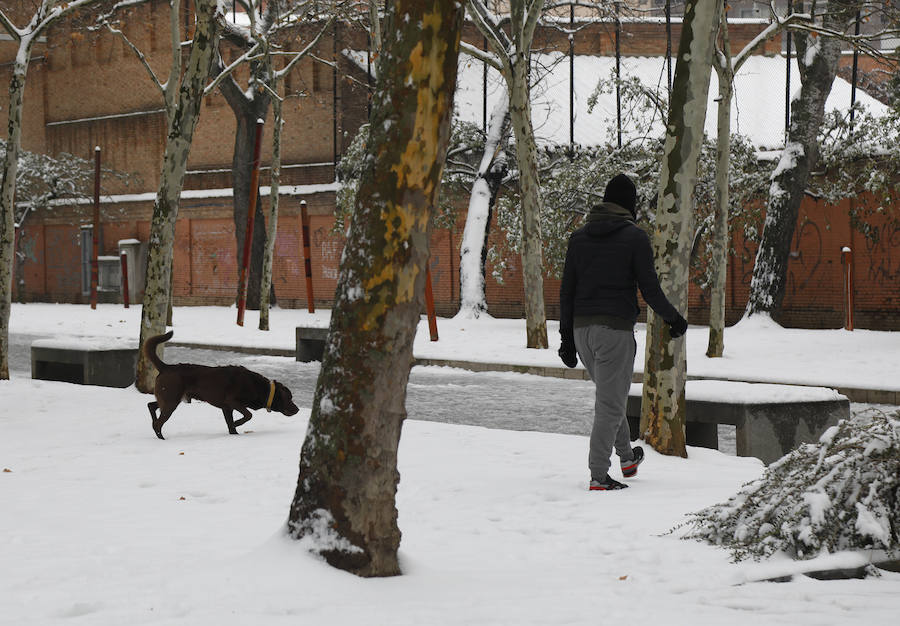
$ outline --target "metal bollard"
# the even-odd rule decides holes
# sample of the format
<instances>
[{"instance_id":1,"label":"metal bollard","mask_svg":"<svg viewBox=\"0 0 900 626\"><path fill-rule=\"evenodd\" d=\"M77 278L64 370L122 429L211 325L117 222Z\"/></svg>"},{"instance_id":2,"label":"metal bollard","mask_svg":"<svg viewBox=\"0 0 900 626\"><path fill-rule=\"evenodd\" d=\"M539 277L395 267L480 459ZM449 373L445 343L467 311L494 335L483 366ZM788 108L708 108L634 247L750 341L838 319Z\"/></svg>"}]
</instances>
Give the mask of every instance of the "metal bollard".
<instances>
[{"instance_id":1,"label":"metal bollard","mask_svg":"<svg viewBox=\"0 0 900 626\"><path fill-rule=\"evenodd\" d=\"M124 308L129 308L129 296L128 269L127 254L123 249L120 253L122 280L122 288Z\"/></svg>"},{"instance_id":2,"label":"metal bollard","mask_svg":"<svg viewBox=\"0 0 900 626\"><path fill-rule=\"evenodd\" d=\"M430 339L434 342L439 340L436 319L430 268L430 259L426 266L426 275L425 292L426 310L429 327Z\"/></svg>"},{"instance_id":3,"label":"metal bollard","mask_svg":"<svg viewBox=\"0 0 900 626\"><path fill-rule=\"evenodd\" d=\"M853 281L853 259L852 250L846 246L841 250L841 261L843 268L843 296L844 328L851 331L854 329L853 318L854 305L853 300L854 296Z\"/></svg>"},{"instance_id":4,"label":"metal bollard","mask_svg":"<svg viewBox=\"0 0 900 626\"><path fill-rule=\"evenodd\" d=\"M308 313L315 313L313 289L311 261L310 219L307 209L307 204L305 200L301 200L300 204L301 212L302 248L304 262Z\"/></svg>"}]
</instances>

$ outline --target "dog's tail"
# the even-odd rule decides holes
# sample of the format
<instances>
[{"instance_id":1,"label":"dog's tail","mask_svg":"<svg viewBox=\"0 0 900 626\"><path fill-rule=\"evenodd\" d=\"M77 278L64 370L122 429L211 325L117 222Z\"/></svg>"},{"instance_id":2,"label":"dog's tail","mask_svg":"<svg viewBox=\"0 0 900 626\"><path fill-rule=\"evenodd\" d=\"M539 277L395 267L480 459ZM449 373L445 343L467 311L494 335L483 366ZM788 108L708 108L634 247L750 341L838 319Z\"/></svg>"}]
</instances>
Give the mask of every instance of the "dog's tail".
<instances>
[{"instance_id":1,"label":"dog's tail","mask_svg":"<svg viewBox=\"0 0 900 626\"><path fill-rule=\"evenodd\" d=\"M144 356L161 372L168 367L159 357L157 354L156 349L159 344L167 341L173 337L173 331L170 331L164 334L151 337L146 340L143 347Z\"/></svg>"}]
</instances>

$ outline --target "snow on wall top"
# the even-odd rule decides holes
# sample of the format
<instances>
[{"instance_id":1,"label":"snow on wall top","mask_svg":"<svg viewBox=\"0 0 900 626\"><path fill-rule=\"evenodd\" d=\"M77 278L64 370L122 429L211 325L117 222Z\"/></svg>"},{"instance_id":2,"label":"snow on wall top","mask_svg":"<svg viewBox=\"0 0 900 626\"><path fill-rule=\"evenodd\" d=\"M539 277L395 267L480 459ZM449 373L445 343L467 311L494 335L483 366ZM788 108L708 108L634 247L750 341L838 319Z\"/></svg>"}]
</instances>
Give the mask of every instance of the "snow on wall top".
<instances>
[{"instance_id":1,"label":"snow on wall top","mask_svg":"<svg viewBox=\"0 0 900 626\"><path fill-rule=\"evenodd\" d=\"M847 399L841 394L832 388L759 383L738 382L718 380L690 380L685 383L685 395L687 400L714 402L736 402L746 404L790 403L831 401ZM632 383L629 394L640 396L642 392L642 383Z\"/></svg>"},{"instance_id":2,"label":"snow on wall top","mask_svg":"<svg viewBox=\"0 0 900 626\"><path fill-rule=\"evenodd\" d=\"M783 57L751 56L736 75L732 112L732 131L748 136L753 144L761 150L782 148L784 141L786 63ZM593 110L589 111L588 101L600 79L613 78L616 58L608 56L576 55L574 61L574 142L588 146L612 142L616 131L616 99L614 93L600 94ZM561 53L533 54L536 67L542 68L533 88L532 116L538 141L545 144L568 144L570 139L569 102L570 67L568 56ZM484 113L483 62L461 53L457 91L455 99L456 113L460 119L482 125ZM665 57L621 57L621 78L637 77L645 87L665 95L667 74ZM633 120L623 111L623 139L640 136L649 131L654 136L662 136L664 121L653 111ZM826 104L826 111L850 109L851 84L837 76ZM718 76L712 71L705 128L708 137L716 137ZM499 98L506 97L498 73L489 68L487 86L487 111L489 116ZM857 101L873 114L879 116L887 112L886 106L857 88ZM344 55L365 72L367 67L366 51L344 50ZM791 61L791 88L793 97L800 88L799 72L796 60Z\"/></svg>"},{"instance_id":3,"label":"snow on wall top","mask_svg":"<svg viewBox=\"0 0 900 626\"><path fill-rule=\"evenodd\" d=\"M786 63L782 57L752 56L736 75L732 115L732 130L747 136L760 149L781 148L784 138ZM614 93L600 94L593 111L588 112L588 101L599 80L614 77L615 57L578 55L574 59L574 80L575 102L574 141L583 145L598 145L608 142L616 133L616 101ZM536 62L550 70L533 88L532 113L537 138L544 143L568 144L570 135L569 112L569 59L561 53L535 55ZM459 118L481 125L483 117L483 63L466 55L461 55L456 105ZM667 74L665 57L621 57L621 78L637 77L644 86L665 95ZM665 122L652 112L637 120L629 119L623 111L623 139L643 135L648 127L654 135L662 135ZM849 109L851 85L836 77L825 107L828 111ZM716 132L718 81L717 74L712 71L705 128L707 135L714 138ZM499 86L499 77L493 69L488 72L488 113L504 92ZM884 105L857 88L857 101L875 115L883 115L888 110ZM791 90L795 94L800 88L799 73L796 61L792 59Z\"/></svg>"}]
</instances>

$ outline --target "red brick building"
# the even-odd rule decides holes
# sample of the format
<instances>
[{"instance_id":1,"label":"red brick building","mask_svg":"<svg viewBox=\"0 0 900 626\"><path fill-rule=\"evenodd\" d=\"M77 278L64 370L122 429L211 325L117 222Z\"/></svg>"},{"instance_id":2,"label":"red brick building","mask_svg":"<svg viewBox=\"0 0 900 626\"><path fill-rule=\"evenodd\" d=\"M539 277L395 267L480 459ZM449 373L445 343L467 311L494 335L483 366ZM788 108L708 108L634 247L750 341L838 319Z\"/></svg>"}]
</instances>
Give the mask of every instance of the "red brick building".
<instances>
[{"instance_id":1,"label":"red brick building","mask_svg":"<svg viewBox=\"0 0 900 626\"><path fill-rule=\"evenodd\" d=\"M116 255L119 240L146 241L164 144L165 120L161 97L132 53L110 33L86 34L66 26L57 29L40 44L29 69L23 137L24 149L51 154L67 152L87 158L100 145L105 167L139 174L141 181L129 188L103 188L101 254ZM280 307L302 307L307 303L300 238L299 200L307 200L312 218L313 289L317 306L329 306L334 291L343 243L333 232L335 164L367 116L366 74L340 54L343 49L366 49L366 33L341 23L318 43L317 57L338 59L340 72L309 58L302 61L288 79L283 144L282 196L273 279ZM803 327L839 327L842 319L843 279L840 251L844 245L855 250L856 325L869 328L900 329L900 232L888 232L873 246L851 228L846 206L825 206L808 199L801 209L790 266L783 323ZM218 91L205 99L191 154L177 223L174 265L174 300L180 304L233 304L239 272L232 217L231 164L236 119ZM22 300L87 301L82 275L81 225L91 222L91 206L69 203L30 215L21 232L20 250L26 255L23 279L15 296ZM453 315L459 303L459 245L465 216L461 214L453 229L436 229L432 241L432 274L438 314ZM136 9L126 22L126 32L148 55L153 68L163 73L168 66L168 4L160 1ZM665 52L665 27L659 22L622 22L622 55L659 55ZM521 274L512 262L502 285L487 276L487 294L490 313L498 317L523 315ZM729 322L740 318L746 301L755 251L739 243L740 255L729 260ZM614 55L614 35L610 24L594 24L574 36L575 54ZM762 29L762 23L743 20L731 27L732 47L737 49ZM700 324L707 319L707 295L694 288L691 294L690 321ZM568 41L552 29L541 31L536 45L568 52ZM8 85L14 44L0 38L0 79ZM550 317L558 313L558 280L545 280L545 299ZM268 128L263 143L261 184L267 186L271 139ZM779 38L762 47L760 54L781 54ZM468 27L466 38L479 46L482 37ZM675 23L672 40L677 43L680 27ZM14 0L26 13L29 2Z\"/></svg>"}]
</instances>

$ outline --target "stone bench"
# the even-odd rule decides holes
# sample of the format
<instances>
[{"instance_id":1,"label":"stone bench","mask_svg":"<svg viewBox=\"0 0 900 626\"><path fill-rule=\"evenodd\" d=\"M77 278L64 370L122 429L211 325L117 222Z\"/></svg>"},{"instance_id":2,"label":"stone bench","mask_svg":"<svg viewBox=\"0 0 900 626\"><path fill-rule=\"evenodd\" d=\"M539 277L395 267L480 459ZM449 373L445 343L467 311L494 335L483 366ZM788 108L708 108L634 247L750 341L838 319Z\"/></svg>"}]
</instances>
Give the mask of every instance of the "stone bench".
<instances>
[{"instance_id":1,"label":"stone bench","mask_svg":"<svg viewBox=\"0 0 900 626\"><path fill-rule=\"evenodd\" d=\"M688 445L718 449L718 424L732 425L736 427L736 451L738 456L754 456L768 464L780 458L803 443L815 443L827 428L850 416L849 399L829 388L706 380L688 380L686 384L686 440ZM626 411L632 434L638 434L642 397L642 384L633 384L630 389Z\"/></svg>"},{"instance_id":2,"label":"stone bench","mask_svg":"<svg viewBox=\"0 0 900 626\"><path fill-rule=\"evenodd\" d=\"M82 384L124 388L131 385L135 382L138 351L133 340L99 339L46 339L33 342L31 348L32 378Z\"/></svg>"},{"instance_id":3,"label":"stone bench","mask_svg":"<svg viewBox=\"0 0 900 626\"><path fill-rule=\"evenodd\" d=\"M323 357L325 345L329 330L327 327L296 327L296 361L306 362L321 361Z\"/></svg>"}]
</instances>

